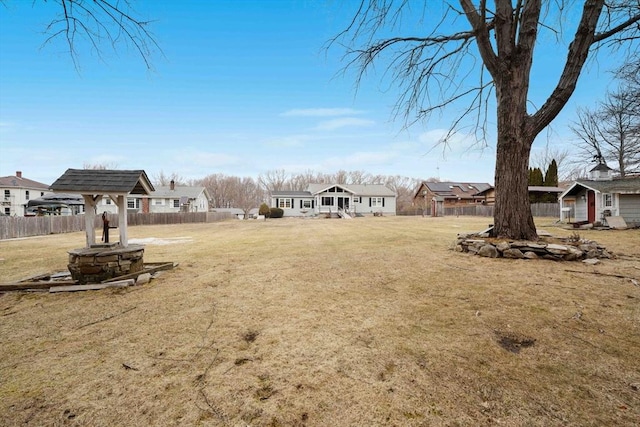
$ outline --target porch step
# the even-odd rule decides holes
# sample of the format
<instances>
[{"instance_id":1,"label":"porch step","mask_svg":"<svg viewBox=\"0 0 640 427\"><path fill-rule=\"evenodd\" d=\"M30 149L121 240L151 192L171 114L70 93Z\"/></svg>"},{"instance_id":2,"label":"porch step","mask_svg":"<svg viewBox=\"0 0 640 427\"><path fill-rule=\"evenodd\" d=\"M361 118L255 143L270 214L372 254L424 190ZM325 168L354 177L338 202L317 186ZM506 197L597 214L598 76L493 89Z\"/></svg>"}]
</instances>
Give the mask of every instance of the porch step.
<instances>
[{"instance_id":1,"label":"porch step","mask_svg":"<svg viewBox=\"0 0 640 427\"><path fill-rule=\"evenodd\" d=\"M341 218L346 219L352 219L352 217L347 213L343 211L338 211L338 214Z\"/></svg>"}]
</instances>

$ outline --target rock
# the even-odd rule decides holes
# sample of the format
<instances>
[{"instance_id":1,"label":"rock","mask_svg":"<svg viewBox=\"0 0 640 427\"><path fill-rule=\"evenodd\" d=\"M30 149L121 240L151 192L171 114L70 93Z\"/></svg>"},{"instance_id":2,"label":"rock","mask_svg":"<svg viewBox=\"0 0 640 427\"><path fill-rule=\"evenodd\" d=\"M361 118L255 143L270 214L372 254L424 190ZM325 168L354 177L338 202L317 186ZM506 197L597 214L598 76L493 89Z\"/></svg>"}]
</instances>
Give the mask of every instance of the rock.
<instances>
[{"instance_id":1,"label":"rock","mask_svg":"<svg viewBox=\"0 0 640 427\"><path fill-rule=\"evenodd\" d=\"M545 243L527 242L527 246L530 248L535 249L545 249L548 245Z\"/></svg>"},{"instance_id":2,"label":"rock","mask_svg":"<svg viewBox=\"0 0 640 427\"><path fill-rule=\"evenodd\" d=\"M136 285L140 285L145 284L149 282L151 278L151 274L149 273L143 273L138 276L135 283Z\"/></svg>"},{"instance_id":3,"label":"rock","mask_svg":"<svg viewBox=\"0 0 640 427\"><path fill-rule=\"evenodd\" d=\"M537 259L538 257L538 256L535 252L529 251L528 251L523 254L525 259Z\"/></svg>"},{"instance_id":4,"label":"rock","mask_svg":"<svg viewBox=\"0 0 640 427\"><path fill-rule=\"evenodd\" d=\"M463 249L462 245L459 244L455 246L455 251L458 252L463 252L464 249Z\"/></svg>"},{"instance_id":5,"label":"rock","mask_svg":"<svg viewBox=\"0 0 640 427\"><path fill-rule=\"evenodd\" d=\"M600 261L600 260L596 258L589 258L582 261L582 262L589 265L595 265L601 262Z\"/></svg>"},{"instance_id":6,"label":"rock","mask_svg":"<svg viewBox=\"0 0 640 427\"><path fill-rule=\"evenodd\" d=\"M496 258L499 256L498 251L493 245L487 244L479 248L478 255L485 257Z\"/></svg>"},{"instance_id":7,"label":"rock","mask_svg":"<svg viewBox=\"0 0 640 427\"><path fill-rule=\"evenodd\" d=\"M595 249L590 249L586 254L586 258L589 259L597 258L598 256L599 255L597 250Z\"/></svg>"},{"instance_id":8,"label":"rock","mask_svg":"<svg viewBox=\"0 0 640 427\"><path fill-rule=\"evenodd\" d=\"M564 245L553 244L549 244L546 246L546 250L552 254L564 255L570 252L568 247Z\"/></svg>"},{"instance_id":9,"label":"rock","mask_svg":"<svg viewBox=\"0 0 640 427\"><path fill-rule=\"evenodd\" d=\"M521 250L514 248L510 248L512 249L505 250L503 253L503 257L506 258L516 259L520 259L524 258L524 255Z\"/></svg>"},{"instance_id":10,"label":"rock","mask_svg":"<svg viewBox=\"0 0 640 427\"><path fill-rule=\"evenodd\" d=\"M500 242L496 245L496 249L501 252L506 251L504 250L510 249L510 247L509 243L505 242Z\"/></svg>"},{"instance_id":11,"label":"rock","mask_svg":"<svg viewBox=\"0 0 640 427\"><path fill-rule=\"evenodd\" d=\"M575 252L571 252L569 253L564 255L563 258L566 261L574 261L578 259L579 257Z\"/></svg>"}]
</instances>

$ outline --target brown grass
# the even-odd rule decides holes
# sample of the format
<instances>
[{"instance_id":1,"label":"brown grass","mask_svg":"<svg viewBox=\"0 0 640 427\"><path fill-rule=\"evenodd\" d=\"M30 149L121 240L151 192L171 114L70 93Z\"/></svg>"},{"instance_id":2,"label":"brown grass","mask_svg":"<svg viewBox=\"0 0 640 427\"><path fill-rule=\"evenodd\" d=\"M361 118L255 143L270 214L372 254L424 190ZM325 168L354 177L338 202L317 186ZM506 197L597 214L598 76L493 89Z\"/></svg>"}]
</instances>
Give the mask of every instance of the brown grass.
<instances>
[{"instance_id":1,"label":"brown grass","mask_svg":"<svg viewBox=\"0 0 640 427\"><path fill-rule=\"evenodd\" d=\"M345 220L309 219L305 220L233 221L210 224L132 227L129 237L175 239L176 244L146 246L145 261L177 261L181 266L140 287L73 293L8 293L0 296L0 425L45 425L136 426L159 425L344 426L569 425L576 426L637 425L640 421L640 289L628 278L640 279L640 233L636 231L580 231L582 237L594 239L622 257L594 266L538 260L482 259L450 250L457 233L485 229L487 218L384 218ZM0 282L67 268L66 250L84 245L83 233L0 242ZM557 235L570 235L572 231L555 228L552 220L540 220L538 226ZM630 278L596 275L589 272L623 275Z\"/></svg>"}]
</instances>

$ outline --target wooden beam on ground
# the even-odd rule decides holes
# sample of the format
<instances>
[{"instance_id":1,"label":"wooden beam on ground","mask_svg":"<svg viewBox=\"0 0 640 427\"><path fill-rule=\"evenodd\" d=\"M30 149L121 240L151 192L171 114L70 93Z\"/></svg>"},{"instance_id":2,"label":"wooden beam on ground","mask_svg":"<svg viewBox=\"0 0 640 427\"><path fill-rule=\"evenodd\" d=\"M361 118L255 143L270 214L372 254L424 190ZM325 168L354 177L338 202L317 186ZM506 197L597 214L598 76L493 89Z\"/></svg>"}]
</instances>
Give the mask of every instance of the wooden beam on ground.
<instances>
[{"instance_id":1,"label":"wooden beam on ground","mask_svg":"<svg viewBox=\"0 0 640 427\"><path fill-rule=\"evenodd\" d=\"M63 292L69 292L91 290L98 290L107 288L112 287L126 287L131 286L136 282L132 279L128 279L109 283L93 284L79 285L65 286L61 286L51 287L49 290L50 293Z\"/></svg>"},{"instance_id":2,"label":"wooden beam on ground","mask_svg":"<svg viewBox=\"0 0 640 427\"><path fill-rule=\"evenodd\" d=\"M109 283L114 281L132 278L136 278L140 275L146 273L153 273L159 271L166 270L170 270L177 266L178 264L171 262L166 263L145 263L144 269L140 271L116 277L102 281L101 283Z\"/></svg>"},{"instance_id":3,"label":"wooden beam on ground","mask_svg":"<svg viewBox=\"0 0 640 427\"><path fill-rule=\"evenodd\" d=\"M32 290L30 289L39 290L45 290L49 289L53 285L73 285L79 282L72 280L64 280L62 281L25 281L10 283L0 284L0 292L9 291Z\"/></svg>"}]
</instances>

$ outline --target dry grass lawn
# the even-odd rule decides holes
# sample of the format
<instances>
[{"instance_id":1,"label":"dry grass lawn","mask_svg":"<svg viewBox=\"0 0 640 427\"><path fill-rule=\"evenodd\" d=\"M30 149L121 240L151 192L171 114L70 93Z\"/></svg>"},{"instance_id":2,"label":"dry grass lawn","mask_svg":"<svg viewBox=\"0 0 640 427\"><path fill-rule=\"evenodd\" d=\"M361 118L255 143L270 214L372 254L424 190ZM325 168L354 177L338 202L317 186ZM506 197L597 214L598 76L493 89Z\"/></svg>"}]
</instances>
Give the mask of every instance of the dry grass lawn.
<instances>
[{"instance_id":1,"label":"dry grass lawn","mask_svg":"<svg viewBox=\"0 0 640 427\"><path fill-rule=\"evenodd\" d=\"M145 262L176 261L179 267L140 287L60 294L18 292L0 295L0 425L165 426L458 426L481 425L532 426L633 426L640 424L640 288L630 278L640 281L640 231L580 231L581 236L596 240L621 257L593 266L572 262L485 259L451 251L457 233L484 229L490 218L457 218L385 217L348 220L292 219L130 228L131 239L157 238L146 246ZM76 233L0 242L0 282L66 269L66 250L84 246L84 234ZM572 233L554 226L552 219L541 219L537 226L558 236ZM504 337L527 344L509 351L499 344Z\"/></svg>"}]
</instances>

